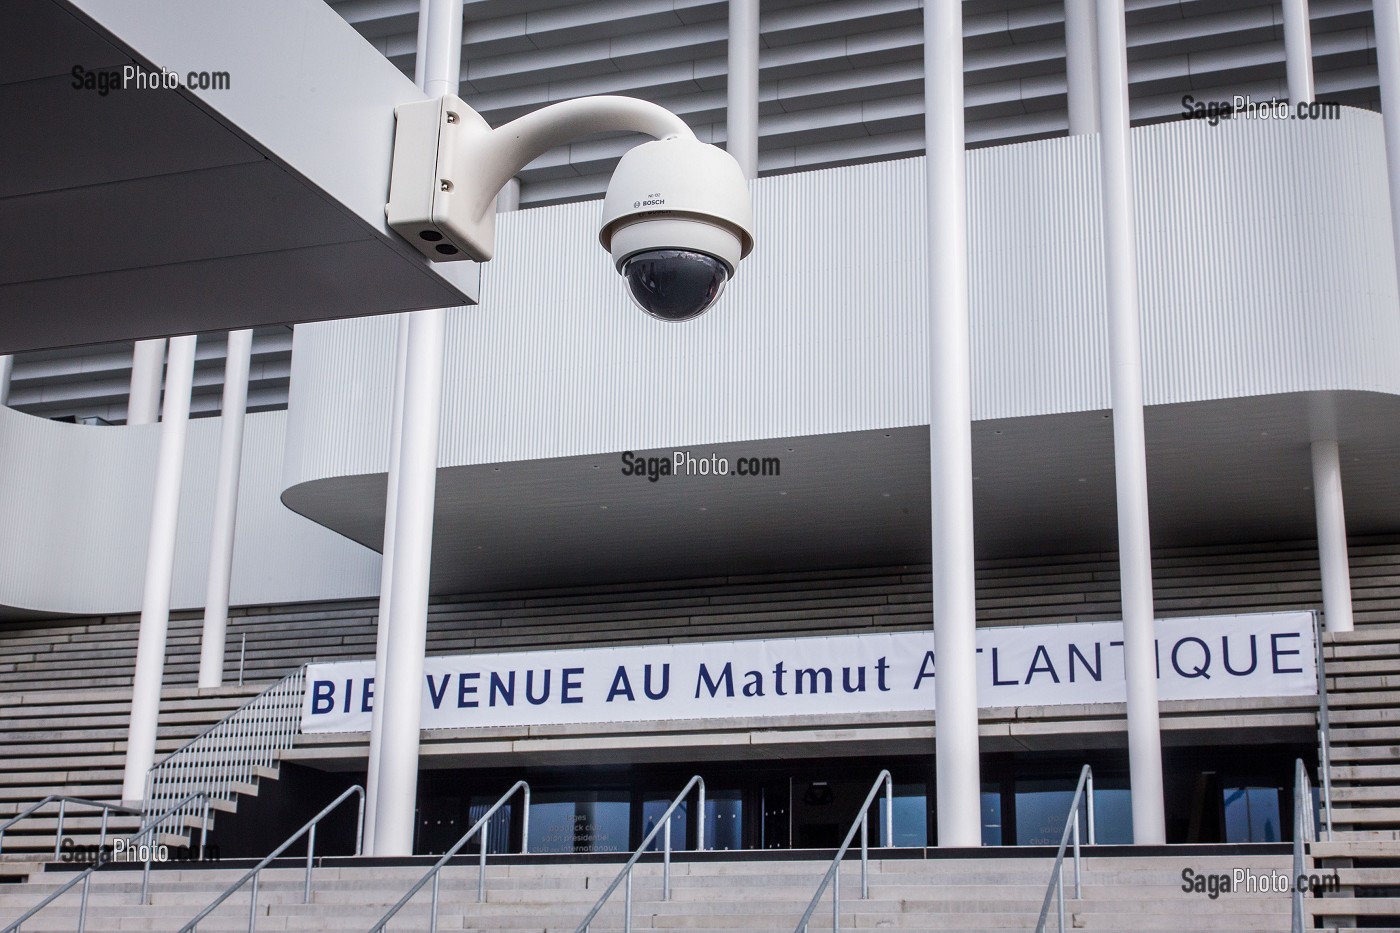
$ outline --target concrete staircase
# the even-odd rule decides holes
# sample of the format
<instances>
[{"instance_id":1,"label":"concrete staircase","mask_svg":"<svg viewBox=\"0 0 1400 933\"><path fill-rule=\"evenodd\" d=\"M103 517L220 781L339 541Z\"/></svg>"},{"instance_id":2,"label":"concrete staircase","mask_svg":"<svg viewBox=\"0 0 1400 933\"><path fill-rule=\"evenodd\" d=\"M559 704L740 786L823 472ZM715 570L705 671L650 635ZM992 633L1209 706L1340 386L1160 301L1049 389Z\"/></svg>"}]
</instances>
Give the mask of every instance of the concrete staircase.
<instances>
[{"instance_id":1,"label":"concrete staircase","mask_svg":"<svg viewBox=\"0 0 1400 933\"><path fill-rule=\"evenodd\" d=\"M120 803L131 692L127 687L68 692L46 690L0 695L0 815L0 824L49 793ZM165 690L157 746L157 760L232 713L266 685L250 685L207 690L178 687ZM52 805L6 831L1 857L7 860L52 855L58 808ZM101 820L99 810L70 808L64 822L64 833L80 846L97 843ZM140 823L137 817L111 817L108 833L132 833Z\"/></svg>"},{"instance_id":2,"label":"concrete staircase","mask_svg":"<svg viewBox=\"0 0 1400 933\"><path fill-rule=\"evenodd\" d=\"M1310 853L1320 873L1337 872L1342 886L1339 893L1305 901L1310 916L1325 929L1400 929L1400 624L1359 624L1354 632L1323 636L1331 728L1330 746L1334 828L1333 840L1314 843Z\"/></svg>"},{"instance_id":3,"label":"concrete staircase","mask_svg":"<svg viewBox=\"0 0 1400 933\"><path fill-rule=\"evenodd\" d=\"M859 862L848 861L842 873L842 927L847 929L958 930L1033 930L1053 861L1048 857L1006 857L993 851L973 857L872 859L871 898L859 899ZM1198 931L1202 933L1278 933L1289 928L1289 897L1277 894L1224 894L1216 898L1181 891L1183 867L1211 875L1245 867L1257 872L1288 871L1287 855L1198 855L1088 857L1082 900L1067 902L1066 927L1099 931ZM703 857L673 864L671 901L660 901L660 865L641 864L634 877L634 930L686 930L690 933L791 933L828 864L825 860L744 860ZM477 904L475 866L450 867L444 875L438 930L571 932L620 867L617 862L578 858L562 863L516 858L488 866L487 901ZM337 859L334 866L317 869L311 904L301 904L303 872L297 868L268 869L262 876L256 924L258 930L365 932L424 870L424 866L355 866ZM87 931L176 931L240 873L227 869L159 870L153 877L151 906L138 906L140 872L110 869L95 874ZM0 917L17 916L64 880L63 873L41 874L29 884L0 889ZM69 933L76 928L78 896L72 892L24 925L25 933ZM242 890L199 926L201 933L247 930L249 899ZM426 888L390 925L390 931L426 930L430 895ZM621 889L591 928L596 933L622 930ZM832 929L829 895L812 919L811 930Z\"/></svg>"}]
</instances>

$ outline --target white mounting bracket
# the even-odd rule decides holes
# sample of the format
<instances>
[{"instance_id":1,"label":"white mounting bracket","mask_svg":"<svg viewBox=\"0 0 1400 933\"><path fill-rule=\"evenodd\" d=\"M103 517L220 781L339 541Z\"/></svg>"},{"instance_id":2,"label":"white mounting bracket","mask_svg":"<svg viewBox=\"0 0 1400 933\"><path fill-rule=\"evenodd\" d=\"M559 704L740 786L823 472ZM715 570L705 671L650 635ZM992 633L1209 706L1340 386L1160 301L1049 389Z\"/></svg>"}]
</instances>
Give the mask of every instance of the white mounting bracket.
<instances>
[{"instance_id":1,"label":"white mounting bracket","mask_svg":"<svg viewBox=\"0 0 1400 933\"><path fill-rule=\"evenodd\" d=\"M657 105L631 98L611 96L581 98L548 106L493 130L485 120L455 95L404 104L395 108L396 126L390 197L385 209L389 225L432 261L490 260L494 254L495 197L506 182L535 158L557 145L585 135L602 132L635 131L660 139L679 137L694 140L693 133L680 118Z\"/></svg>"}]
</instances>

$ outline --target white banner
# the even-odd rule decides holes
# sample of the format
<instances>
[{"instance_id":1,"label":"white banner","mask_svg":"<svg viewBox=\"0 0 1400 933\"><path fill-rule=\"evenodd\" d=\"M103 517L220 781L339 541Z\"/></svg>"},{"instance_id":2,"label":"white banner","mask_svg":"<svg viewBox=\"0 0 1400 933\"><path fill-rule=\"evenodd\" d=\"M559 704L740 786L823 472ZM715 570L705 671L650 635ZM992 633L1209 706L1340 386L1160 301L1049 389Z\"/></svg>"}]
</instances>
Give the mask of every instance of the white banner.
<instances>
[{"instance_id":1,"label":"white banner","mask_svg":"<svg viewBox=\"0 0 1400 933\"><path fill-rule=\"evenodd\" d=\"M934 706L934 638L929 631L538 651L426 658L421 726L426 729L549 724L931 710ZM1160 699L1171 700L1315 695L1317 687L1312 615L1308 611L1158 620L1156 647ZM1125 698L1121 621L985 628L977 630L979 705L983 708L1124 702ZM372 660L309 665L302 723L303 732L368 731L374 695Z\"/></svg>"}]
</instances>

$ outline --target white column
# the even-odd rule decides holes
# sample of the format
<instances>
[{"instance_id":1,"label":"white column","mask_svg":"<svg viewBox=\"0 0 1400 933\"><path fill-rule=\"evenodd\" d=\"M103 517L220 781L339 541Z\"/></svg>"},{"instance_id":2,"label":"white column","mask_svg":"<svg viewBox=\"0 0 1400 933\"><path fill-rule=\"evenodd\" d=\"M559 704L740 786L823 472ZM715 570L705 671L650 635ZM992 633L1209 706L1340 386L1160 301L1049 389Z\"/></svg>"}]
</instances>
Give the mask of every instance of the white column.
<instances>
[{"instance_id":1,"label":"white column","mask_svg":"<svg viewBox=\"0 0 1400 933\"><path fill-rule=\"evenodd\" d=\"M155 477L155 488L147 556L122 795L124 801L144 800L146 772L154 763L157 725L164 666L184 456L195 355L196 336L171 338Z\"/></svg>"},{"instance_id":2,"label":"white column","mask_svg":"<svg viewBox=\"0 0 1400 933\"><path fill-rule=\"evenodd\" d=\"M759 62L759 0L729 0L726 150L733 156L749 179L756 178L758 162L758 84Z\"/></svg>"},{"instance_id":3,"label":"white column","mask_svg":"<svg viewBox=\"0 0 1400 933\"><path fill-rule=\"evenodd\" d=\"M374 855L379 856L411 855L412 849L418 770L429 583L436 482L446 310L413 311L409 324L403 422L397 491L397 499L391 573L389 617L391 625L382 691L377 690L375 706L382 707Z\"/></svg>"},{"instance_id":4,"label":"white column","mask_svg":"<svg viewBox=\"0 0 1400 933\"><path fill-rule=\"evenodd\" d=\"M0 406L8 405L13 371L14 356L10 355L2 355L0 359Z\"/></svg>"},{"instance_id":5,"label":"white column","mask_svg":"<svg viewBox=\"0 0 1400 933\"><path fill-rule=\"evenodd\" d=\"M1314 441L1311 446L1314 499L1326 629L1331 632L1352 631L1354 626L1343 493L1338 443L1334 441Z\"/></svg>"},{"instance_id":6,"label":"white column","mask_svg":"<svg viewBox=\"0 0 1400 933\"><path fill-rule=\"evenodd\" d=\"M407 366L409 315L400 313L396 320L394 383L392 399L388 471L375 660L375 697L372 702L370 743L368 755L363 850L372 854L375 850L375 830L378 813L379 772L383 741L383 703L378 700L386 680L386 670L391 630L390 619L398 497L392 493L399 487L405 385Z\"/></svg>"},{"instance_id":7,"label":"white column","mask_svg":"<svg viewBox=\"0 0 1400 933\"><path fill-rule=\"evenodd\" d=\"M389 613L390 627L382 688L377 684L376 708L382 706L373 855L395 856L412 854L416 803L427 612L436 485L446 319L444 308L411 313L408 326L399 475L387 494L396 498ZM430 97L458 91L461 50L462 0L423 0L419 15L428 17L426 29L420 30L423 88Z\"/></svg>"},{"instance_id":8,"label":"white column","mask_svg":"<svg viewBox=\"0 0 1400 933\"><path fill-rule=\"evenodd\" d=\"M1102 188L1110 372L1127 699L1127 718L1134 841L1138 844L1165 844L1164 799L1156 667L1154 613L1143 402L1143 375L1133 210L1125 17L1123 0L1100 0L1098 23L1100 73Z\"/></svg>"},{"instance_id":9,"label":"white column","mask_svg":"<svg viewBox=\"0 0 1400 933\"><path fill-rule=\"evenodd\" d=\"M141 425L155 423L160 412L162 370L165 362L166 342L164 338L136 341L134 348L127 417L127 425Z\"/></svg>"},{"instance_id":10,"label":"white column","mask_svg":"<svg viewBox=\"0 0 1400 933\"><path fill-rule=\"evenodd\" d=\"M519 209L521 189L519 178L511 178L502 188L497 197L496 208L498 213L515 211Z\"/></svg>"},{"instance_id":11,"label":"white column","mask_svg":"<svg viewBox=\"0 0 1400 933\"><path fill-rule=\"evenodd\" d=\"M1400 265L1400 0L1374 0L1373 4L1379 79L1387 157L1393 237L1394 245L1397 251L1397 265Z\"/></svg>"},{"instance_id":12,"label":"white column","mask_svg":"<svg viewBox=\"0 0 1400 933\"><path fill-rule=\"evenodd\" d=\"M237 330L228 334L221 412L221 434L214 502L198 684L202 689L222 686L242 453L253 331Z\"/></svg>"},{"instance_id":13,"label":"white column","mask_svg":"<svg viewBox=\"0 0 1400 933\"><path fill-rule=\"evenodd\" d=\"M1067 69L1068 129L1070 135L1091 134L1099 131L1098 94L1098 58L1094 6L1094 0L1065 0L1066 63Z\"/></svg>"},{"instance_id":14,"label":"white column","mask_svg":"<svg viewBox=\"0 0 1400 933\"><path fill-rule=\"evenodd\" d=\"M1295 104L1314 101L1315 96L1309 9L1308 0L1282 0L1287 82L1290 104Z\"/></svg>"},{"instance_id":15,"label":"white column","mask_svg":"<svg viewBox=\"0 0 1400 933\"><path fill-rule=\"evenodd\" d=\"M965 172L962 5L959 1L924 4L928 256L932 557L935 656L936 794L939 846L977 846L981 844L980 771L976 677L977 670L971 452L970 362Z\"/></svg>"}]
</instances>

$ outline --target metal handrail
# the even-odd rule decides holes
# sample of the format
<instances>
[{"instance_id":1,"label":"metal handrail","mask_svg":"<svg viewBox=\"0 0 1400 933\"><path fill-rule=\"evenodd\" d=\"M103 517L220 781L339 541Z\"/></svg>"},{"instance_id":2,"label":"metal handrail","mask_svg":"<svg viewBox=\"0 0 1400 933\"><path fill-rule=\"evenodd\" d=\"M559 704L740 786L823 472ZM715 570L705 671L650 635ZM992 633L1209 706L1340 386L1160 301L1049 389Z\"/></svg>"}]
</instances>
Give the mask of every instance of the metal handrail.
<instances>
[{"instance_id":1,"label":"metal handrail","mask_svg":"<svg viewBox=\"0 0 1400 933\"><path fill-rule=\"evenodd\" d=\"M495 803L379 920L367 933L381 933L389 922L423 887L428 881L432 880L432 905L429 923L429 933L436 933L440 890L440 878L441 870L475 834L481 833L478 878L478 903L485 900L485 873L489 834L489 819L519 790L523 795L522 854L528 853L530 790L528 783L522 780L517 782L504 794Z\"/></svg>"},{"instance_id":2,"label":"metal handrail","mask_svg":"<svg viewBox=\"0 0 1400 933\"><path fill-rule=\"evenodd\" d=\"M90 881L93 873L111 862L112 858L100 849L93 865L74 876L39 902L35 906L5 927L0 933L20 933L22 924L79 883L83 886L80 908L77 922L76 933L84 933ZM127 839L129 845L154 832L169 815L186 806L194 799L207 796L203 794L192 794L146 824L135 834ZM148 902L152 847L148 847L143 872L140 903L144 905Z\"/></svg>"},{"instance_id":3,"label":"metal handrail","mask_svg":"<svg viewBox=\"0 0 1400 933\"><path fill-rule=\"evenodd\" d=\"M62 795L50 795L30 806L0 825L0 853L2 853L5 833L12 826L27 818L44 806L56 801L60 804L55 832L53 856L55 860L59 859L67 804L91 807L102 811L102 820L98 844L99 850L105 845L109 815L114 811L129 815L143 815L143 810L102 801Z\"/></svg>"},{"instance_id":4,"label":"metal handrail","mask_svg":"<svg viewBox=\"0 0 1400 933\"><path fill-rule=\"evenodd\" d=\"M186 742L147 771L144 808L150 813L176 798L192 792L207 794L213 800L231 801L235 794L234 783L253 784L259 768L275 765L279 752L292 747L299 731L307 664L303 664L220 721ZM166 819L179 820L184 814L175 814Z\"/></svg>"},{"instance_id":5,"label":"metal handrail","mask_svg":"<svg viewBox=\"0 0 1400 933\"><path fill-rule=\"evenodd\" d=\"M365 803L365 792L362 786L354 785L343 792L309 821L289 837L277 848L225 890L220 895L180 929L178 933L190 933L197 930L199 923L248 882L252 880L248 925L248 933L253 933L255 926L259 876L260 872L302 836L309 833L307 847L305 877L303 892L303 904L308 904L311 892L316 830L318 823L354 793L359 796L359 807L356 826L355 856L360 856L362 847Z\"/></svg>"},{"instance_id":6,"label":"metal handrail","mask_svg":"<svg viewBox=\"0 0 1400 933\"><path fill-rule=\"evenodd\" d=\"M1036 926L1036 933L1043 933L1052 899L1058 902L1058 933L1064 933L1065 923L1063 864L1067 847L1072 839L1075 874L1075 899L1082 898L1082 868L1080 848L1079 815L1082 807L1086 809L1087 817L1088 845L1096 845L1096 839L1092 769L1087 763L1081 771L1069 812Z\"/></svg>"},{"instance_id":7,"label":"metal handrail","mask_svg":"<svg viewBox=\"0 0 1400 933\"><path fill-rule=\"evenodd\" d=\"M1333 837L1333 814L1331 780L1329 709L1324 646L1319 615L1314 610L1313 615L1317 661L1318 694L1319 768L1323 797L1326 837L1330 842Z\"/></svg>"},{"instance_id":8,"label":"metal handrail","mask_svg":"<svg viewBox=\"0 0 1400 933\"><path fill-rule=\"evenodd\" d=\"M868 812L883 783L885 790L886 817L884 823L884 847L892 847L893 803L893 789L892 778L888 770L882 770L863 803L856 818L795 929L794 933L807 933L808 924L829 884L833 889L833 931L840 932L840 888L839 867L855 835L859 831L861 838L861 898L867 900L869 896L868 871Z\"/></svg>"},{"instance_id":9,"label":"metal handrail","mask_svg":"<svg viewBox=\"0 0 1400 933\"><path fill-rule=\"evenodd\" d=\"M1305 871L1306 844L1316 840L1316 808L1313 801L1311 784L1303 760L1297 759L1295 767L1293 862L1292 933L1303 933L1305 927L1304 904L1304 885L1300 883Z\"/></svg>"},{"instance_id":10,"label":"metal handrail","mask_svg":"<svg viewBox=\"0 0 1400 933\"><path fill-rule=\"evenodd\" d=\"M658 821L646 835L617 875L576 929L574 933L589 933L590 925L617 888L625 882L624 932L631 933L632 895L632 874L634 866L659 833L663 834L663 900L670 900L671 817L688 796L692 788L698 787L697 843L695 851L703 851L705 844L704 832L705 814L705 784L702 776L696 775L690 779L682 790L672 801Z\"/></svg>"}]
</instances>

